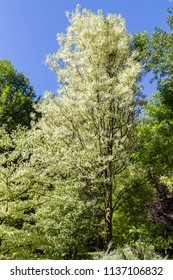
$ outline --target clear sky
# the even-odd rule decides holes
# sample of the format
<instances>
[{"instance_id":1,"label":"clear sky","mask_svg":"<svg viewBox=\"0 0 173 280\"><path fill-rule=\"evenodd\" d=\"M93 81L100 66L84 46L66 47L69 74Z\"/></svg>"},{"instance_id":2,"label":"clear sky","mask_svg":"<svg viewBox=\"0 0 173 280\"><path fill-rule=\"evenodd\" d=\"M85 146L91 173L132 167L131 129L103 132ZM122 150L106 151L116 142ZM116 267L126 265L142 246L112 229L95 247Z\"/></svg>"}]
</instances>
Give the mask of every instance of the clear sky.
<instances>
[{"instance_id":1,"label":"clear sky","mask_svg":"<svg viewBox=\"0 0 173 280\"><path fill-rule=\"evenodd\" d=\"M57 88L56 76L44 63L46 55L57 50L58 45L56 39L56 33L65 32L68 22L64 11L72 11L78 3L84 8L90 9L95 12L99 9L103 9L105 16L108 13L117 14L121 14L126 20L127 29L133 34L138 31L139 33L147 29L151 35L156 25L164 29L168 29L166 22L166 8L170 7L172 3L168 0L0 0L0 59L6 59L11 61L17 71L22 72L29 79L31 84L34 88L37 95L42 95L45 90L51 91L55 93ZM146 85L145 92L149 96L154 88L148 86L146 81Z\"/></svg>"}]
</instances>

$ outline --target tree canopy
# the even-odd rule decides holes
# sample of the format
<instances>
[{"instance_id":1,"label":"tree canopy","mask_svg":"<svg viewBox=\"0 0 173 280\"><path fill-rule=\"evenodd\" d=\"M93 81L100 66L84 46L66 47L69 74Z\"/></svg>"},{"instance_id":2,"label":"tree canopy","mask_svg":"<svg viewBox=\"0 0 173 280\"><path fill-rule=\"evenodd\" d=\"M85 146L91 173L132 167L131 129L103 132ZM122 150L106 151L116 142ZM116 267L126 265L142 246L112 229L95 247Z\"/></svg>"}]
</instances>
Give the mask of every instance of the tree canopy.
<instances>
[{"instance_id":1,"label":"tree canopy","mask_svg":"<svg viewBox=\"0 0 173 280\"><path fill-rule=\"evenodd\" d=\"M130 44L131 38L126 29L124 20L119 16L115 16L110 14L105 18L100 10L96 16L92 11L82 10L77 6L76 11L68 15L70 25L67 29L66 34L58 34L58 41L60 46L57 52L47 57L47 62L51 68L56 72L59 84L58 92L60 96L55 104L58 115L55 119L59 121L55 123L56 138L62 151L65 162L67 161L71 175L80 182L86 182L84 188L88 187L98 193L104 203L105 215L105 226L106 240L108 245L112 240L112 227L113 209L112 205L113 193L117 190L116 181L116 175L122 172L129 163L130 158L137 149L135 133L135 125L134 120L137 112L135 108L136 84L140 70L140 65L136 60L137 53L131 51ZM54 109L51 113L53 118L55 117Z\"/></svg>"},{"instance_id":2,"label":"tree canopy","mask_svg":"<svg viewBox=\"0 0 173 280\"><path fill-rule=\"evenodd\" d=\"M36 96L32 86L30 85L29 81L23 74L16 71L10 61L5 60L1 60L0 63L0 126L5 126L8 132L9 131L15 130L18 125L30 127L31 116L30 116L33 111L34 113L33 103Z\"/></svg>"}]
</instances>

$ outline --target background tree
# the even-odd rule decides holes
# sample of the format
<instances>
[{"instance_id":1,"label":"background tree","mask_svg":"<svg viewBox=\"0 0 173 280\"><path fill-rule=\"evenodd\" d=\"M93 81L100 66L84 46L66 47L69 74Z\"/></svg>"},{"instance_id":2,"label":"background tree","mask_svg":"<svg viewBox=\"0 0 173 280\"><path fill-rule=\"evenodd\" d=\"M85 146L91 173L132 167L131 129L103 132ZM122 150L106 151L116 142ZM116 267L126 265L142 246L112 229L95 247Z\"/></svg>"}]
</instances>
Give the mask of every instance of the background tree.
<instances>
[{"instance_id":1,"label":"background tree","mask_svg":"<svg viewBox=\"0 0 173 280\"><path fill-rule=\"evenodd\" d=\"M173 98L172 100L173 92L173 66L172 62L173 46L173 33L164 31L160 28L156 28L152 36L150 37L145 33L141 35L137 34L134 41L136 48L140 50L141 56L143 60L146 71L150 71L154 74L152 80L156 80L157 84L157 93L156 91L150 99L149 97L141 125L141 131L144 142L144 149L142 152L145 163L151 166L153 176L155 176L158 181L157 175L160 177L170 172L173 162L173 147L172 143L173 121ZM172 8L169 11L168 22L171 29L172 27Z\"/></svg>"},{"instance_id":2,"label":"background tree","mask_svg":"<svg viewBox=\"0 0 173 280\"><path fill-rule=\"evenodd\" d=\"M173 34L171 30L167 32L159 28L155 28L155 31L150 38L147 33L137 34L134 40L135 47L140 51L140 55L143 62L145 71L147 72L151 71L153 77L151 81L156 81L157 85L157 91L148 100L140 127L140 135L143 142L143 147L139 154L140 159L148 172L148 177L153 186L156 191L156 195L155 202L152 203L150 209L152 216L152 221L154 222L153 233L155 232L155 238L156 242L153 241L155 248L168 252L167 249L171 252L172 246L172 225L171 216L173 213L171 205L172 197L172 193L171 182L173 182L172 165L173 167L173 85L173 66L172 62L173 54ZM168 10L169 14L167 19L170 29L172 29L172 8Z\"/></svg>"},{"instance_id":3,"label":"background tree","mask_svg":"<svg viewBox=\"0 0 173 280\"><path fill-rule=\"evenodd\" d=\"M30 127L31 115L30 117L31 112L35 112L33 105L35 96L36 98L32 85L31 87L29 81L22 73L18 73L14 68L10 61L5 60L1 60L0 63L0 121L0 126L4 125L9 132L15 129L19 124L22 126Z\"/></svg>"}]
</instances>

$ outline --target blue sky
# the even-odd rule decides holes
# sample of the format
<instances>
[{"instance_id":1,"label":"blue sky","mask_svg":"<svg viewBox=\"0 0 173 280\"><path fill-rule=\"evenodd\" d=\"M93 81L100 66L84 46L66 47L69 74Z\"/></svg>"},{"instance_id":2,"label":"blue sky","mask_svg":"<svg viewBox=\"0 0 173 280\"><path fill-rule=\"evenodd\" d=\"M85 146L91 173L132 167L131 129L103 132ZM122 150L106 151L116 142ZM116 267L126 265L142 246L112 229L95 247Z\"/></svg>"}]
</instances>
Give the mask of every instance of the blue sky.
<instances>
[{"instance_id":1,"label":"blue sky","mask_svg":"<svg viewBox=\"0 0 173 280\"><path fill-rule=\"evenodd\" d=\"M103 9L105 16L107 13L120 14L126 19L127 28L130 33L141 32L147 29L151 35L155 26L161 27L166 30L168 29L166 22L166 8L171 6L170 0L66 0L62 1L56 0L0 0L0 59L6 59L11 61L17 71L22 72L25 76L29 78L31 84L34 88L37 95L42 95L45 90L51 91L55 93L57 88L56 76L44 63L46 55L57 50L58 45L56 39L56 34L60 32L65 32L68 22L64 11L72 11L78 3L84 8L88 8L95 12L99 9ZM145 93L149 96L154 89L154 86L148 86L147 79L145 80Z\"/></svg>"}]
</instances>

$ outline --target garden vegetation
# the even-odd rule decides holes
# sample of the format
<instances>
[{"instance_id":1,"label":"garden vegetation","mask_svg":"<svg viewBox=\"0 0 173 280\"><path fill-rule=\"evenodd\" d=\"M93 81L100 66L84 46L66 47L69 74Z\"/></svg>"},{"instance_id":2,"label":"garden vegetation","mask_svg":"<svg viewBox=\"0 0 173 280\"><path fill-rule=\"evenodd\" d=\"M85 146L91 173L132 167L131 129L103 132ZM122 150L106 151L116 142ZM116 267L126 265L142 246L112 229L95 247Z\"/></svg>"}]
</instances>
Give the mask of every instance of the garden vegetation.
<instances>
[{"instance_id":1,"label":"garden vegetation","mask_svg":"<svg viewBox=\"0 0 173 280\"><path fill-rule=\"evenodd\" d=\"M42 99L35 100L35 93L28 80L22 73L18 73L9 61L0 60L0 235L0 260L30 259L149 259L172 258L173 254L173 126L173 32L173 22L172 9L168 10L169 33L157 27L151 37L147 32L130 35L126 28L124 19L120 16L109 14L106 18L101 10L96 14L89 10L83 9L78 5L75 11L67 14L69 25L64 33L57 36L59 46L57 51L46 56L46 64L55 72L58 83L58 96L46 91ZM149 99L143 96L142 80L149 71L157 84L156 92Z\"/></svg>"}]
</instances>

